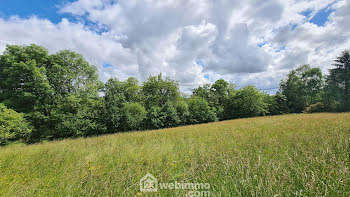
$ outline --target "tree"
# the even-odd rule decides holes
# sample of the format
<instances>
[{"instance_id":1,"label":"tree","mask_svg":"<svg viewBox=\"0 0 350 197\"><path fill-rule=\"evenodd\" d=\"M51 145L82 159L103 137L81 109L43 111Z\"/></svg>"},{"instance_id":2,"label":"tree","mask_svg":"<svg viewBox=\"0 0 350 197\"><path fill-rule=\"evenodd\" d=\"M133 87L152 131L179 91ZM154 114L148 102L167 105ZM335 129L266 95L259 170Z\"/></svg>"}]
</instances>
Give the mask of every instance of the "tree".
<instances>
[{"instance_id":1,"label":"tree","mask_svg":"<svg viewBox=\"0 0 350 197\"><path fill-rule=\"evenodd\" d=\"M105 111L104 100L101 98L92 98L84 100L74 95L68 96L64 105L60 106L57 111L53 111L51 117L54 122L54 128L52 132L45 133L45 138L50 140L54 139L58 139L74 137L82 137L107 133L107 127L106 129L105 119L106 115L102 113Z\"/></svg>"},{"instance_id":2,"label":"tree","mask_svg":"<svg viewBox=\"0 0 350 197\"><path fill-rule=\"evenodd\" d=\"M269 95L268 103L269 103L268 107L268 111L269 115L280 115L289 113L289 109L287 104L287 100L286 96L278 93L276 95L270 96Z\"/></svg>"},{"instance_id":3,"label":"tree","mask_svg":"<svg viewBox=\"0 0 350 197\"><path fill-rule=\"evenodd\" d=\"M145 108L139 103L125 103L122 109L121 108L122 115L121 120L122 118L122 123L121 127L123 131L139 130L143 129L144 120L146 117L146 113L147 115Z\"/></svg>"},{"instance_id":4,"label":"tree","mask_svg":"<svg viewBox=\"0 0 350 197\"><path fill-rule=\"evenodd\" d=\"M32 112L35 110L41 109L45 106L43 104L49 103L50 98L53 92L49 83L46 77L46 72L45 67L36 67L36 60L32 60L25 62L13 62L10 66L2 70L3 79L0 85L1 93L1 101L5 103L11 108L15 109L17 111L27 113Z\"/></svg>"},{"instance_id":5,"label":"tree","mask_svg":"<svg viewBox=\"0 0 350 197\"><path fill-rule=\"evenodd\" d=\"M46 67L48 72L47 76L51 86L54 90L54 106L51 112L50 120L54 128L45 138L53 139L71 137L76 137L94 135L105 132L105 128L101 121L100 122L96 116L102 114L96 109L101 109L100 105L102 101L99 98L99 91L103 88L103 83L99 81L96 67L88 63L83 56L72 51L67 50L63 50L50 56L49 63Z\"/></svg>"},{"instance_id":6,"label":"tree","mask_svg":"<svg viewBox=\"0 0 350 197\"><path fill-rule=\"evenodd\" d=\"M13 141L20 140L24 142L28 141L32 130L30 124L24 119L24 115L22 113L18 113L12 109L8 109L4 104L0 103L0 145L5 145Z\"/></svg>"},{"instance_id":7,"label":"tree","mask_svg":"<svg viewBox=\"0 0 350 197\"><path fill-rule=\"evenodd\" d=\"M327 78L327 88L326 86L328 99L327 102L328 106L333 105L339 111L349 111L350 109L350 54L349 50L346 50L342 52L342 54L334 61L336 62L332 65L336 67L337 68L331 69L329 70L330 74Z\"/></svg>"},{"instance_id":8,"label":"tree","mask_svg":"<svg viewBox=\"0 0 350 197\"><path fill-rule=\"evenodd\" d=\"M185 100L180 100L176 102L175 106L179 120L180 120L180 125L185 125L189 123L189 120L188 120L190 116L188 105Z\"/></svg>"},{"instance_id":9,"label":"tree","mask_svg":"<svg viewBox=\"0 0 350 197\"><path fill-rule=\"evenodd\" d=\"M147 124L149 129L157 129L164 128L173 127L177 126L181 124L180 114L183 119L184 114L186 114L186 111L176 111L178 110L177 106L176 108L173 103L169 101L164 105L162 107L154 106L149 109L147 115Z\"/></svg>"},{"instance_id":10,"label":"tree","mask_svg":"<svg viewBox=\"0 0 350 197\"><path fill-rule=\"evenodd\" d=\"M41 47L35 45L25 46L7 46L4 54L0 56L0 101L10 108L21 113L25 113L24 115L27 119L34 127L31 138L31 141L41 137L42 130L49 130L48 127L50 127L48 122L51 109L53 108L53 95L54 91L47 78L47 72L46 67L49 58L47 50Z\"/></svg>"},{"instance_id":11,"label":"tree","mask_svg":"<svg viewBox=\"0 0 350 197\"><path fill-rule=\"evenodd\" d=\"M147 110L148 109L149 109L153 106L157 106L161 107L162 106L168 102L174 102L178 99L180 94L178 84L177 82L172 80L168 78L163 78L162 74L157 75L159 76L150 76L147 81L144 82L142 88L141 88L144 99L144 104Z\"/></svg>"},{"instance_id":12,"label":"tree","mask_svg":"<svg viewBox=\"0 0 350 197\"><path fill-rule=\"evenodd\" d=\"M211 99L210 91L211 87L211 85L209 84L204 84L203 86L199 86L199 87L194 89L192 94L193 96L197 96L202 98L206 100L209 104L209 102Z\"/></svg>"},{"instance_id":13,"label":"tree","mask_svg":"<svg viewBox=\"0 0 350 197\"><path fill-rule=\"evenodd\" d=\"M227 101L229 94L230 94L229 83L222 79L218 80L211 86L212 101L210 106L215 108L216 109L216 113L219 119L220 120L224 119L224 106Z\"/></svg>"},{"instance_id":14,"label":"tree","mask_svg":"<svg viewBox=\"0 0 350 197\"><path fill-rule=\"evenodd\" d=\"M25 62L23 63L33 60L35 60L38 67L43 67L47 65L49 60L49 57L48 50L43 47L32 44L33 45L26 46L10 45L6 45L6 48L3 54L0 59L0 76L4 69L9 67L15 62L19 63L21 62Z\"/></svg>"},{"instance_id":15,"label":"tree","mask_svg":"<svg viewBox=\"0 0 350 197\"><path fill-rule=\"evenodd\" d=\"M292 71L288 74L287 79L281 81L279 92L287 97L288 107L292 113L300 113L308 106L315 103L320 101L323 89L323 79L321 70L318 68L312 68L308 65L304 65Z\"/></svg>"},{"instance_id":16,"label":"tree","mask_svg":"<svg viewBox=\"0 0 350 197\"><path fill-rule=\"evenodd\" d=\"M320 68L310 68L305 70L302 76L302 79L305 85L306 99L307 106L314 104L322 100L321 98L322 98L324 83L322 72Z\"/></svg>"},{"instance_id":17,"label":"tree","mask_svg":"<svg viewBox=\"0 0 350 197\"><path fill-rule=\"evenodd\" d=\"M166 116L165 115L161 108L157 106L153 106L148 110L147 115L147 119L146 124L148 129L158 129L163 128L165 127L164 122Z\"/></svg>"},{"instance_id":18,"label":"tree","mask_svg":"<svg viewBox=\"0 0 350 197\"><path fill-rule=\"evenodd\" d=\"M190 116L190 123L194 124L203 123L213 122L217 120L217 118L214 109L209 106L208 102L204 99L200 97L194 96L192 96L189 100L188 105Z\"/></svg>"},{"instance_id":19,"label":"tree","mask_svg":"<svg viewBox=\"0 0 350 197\"><path fill-rule=\"evenodd\" d=\"M264 94L259 92L256 88L255 86L248 86L241 89L234 94L231 94L229 99L229 103L227 107L226 108L227 112L226 113L229 117L228 116L229 119L238 118L242 118L259 116L266 115L268 111L267 110L268 107L264 100Z\"/></svg>"},{"instance_id":20,"label":"tree","mask_svg":"<svg viewBox=\"0 0 350 197\"><path fill-rule=\"evenodd\" d=\"M50 56L50 63L47 67L48 73L48 78L52 86L55 90L56 95L62 97L69 94L75 94L80 96L91 97L96 97L100 88L102 88L102 83L98 79L97 68L86 61L83 56L72 51L66 50L62 50L57 53Z\"/></svg>"},{"instance_id":21,"label":"tree","mask_svg":"<svg viewBox=\"0 0 350 197\"><path fill-rule=\"evenodd\" d=\"M27 46L7 45L6 49L3 55L0 56L0 102L3 102L11 108L19 112L32 112L34 109L43 108L50 99L50 97L53 92L46 76L47 72L45 67L48 57L48 53L45 48L34 45Z\"/></svg>"},{"instance_id":22,"label":"tree","mask_svg":"<svg viewBox=\"0 0 350 197\"><path fill-rule=\"evenodd\" d=\"M106 107L107 113L106 120L107 126L109 131L117 131L122 128L118 127L120 126L122 113L120 109L124 107L124 104L128 102L133 103L141 102L142 100L140 91L141 87L138 85L138 81L135 78L131 77L124 81L119 81L118 79L114 78L109 79L105 85L104 90L104 96Z\"/></svg>"},{"instance_id":23,"label":"tree","mask_svg":"<svg viewBox=\"0 0 350 197\"><path fill-rule=\"evenodd\" d=\"M220 79L215 82L215 83L211 85L207 84L201 87L201 86L193 90L193 94L194 96L198 96L205 99L208 103L210 107L215 108L216 113L219 119L220 120L221 120L225 119L226 115L224 114L225 108L226 103L230 94L235 91L235 86L234 84L230 84L224 80Z\"/></svg>"},{"instance_id":24,"label":"tree","mask_svg":"<svg viewBox=\"0 0 350 197\"><path fill-rule=\"evenodd\" d=\"M121 119L121 109L127 101L125 94L124 95L125 88L122 82L115 78L110 78L105 85L105 89L104 90L105 95L104 95L107 113L106 120L107 127L110 132L115 132L119 130L120 129Z\"/></svg>"},{"instance_id":25,"label":"tree","mask_svg":"<svg viewBox=\"0 0 350 197\"><path fill-rule=\"evenodd\" d=\"M229 84L229 83L222 79L218 79L211 87L211 91L213 92L219 103L223 103L229 94L230 93Z\"/></svg>"},{"instance_id":26,"label":"tree","mask_svg":"<svg viewBox=\"0 0 350 197\"><path fill-rule=\"evenodd\" d=\"M95 119L91 119L95 109L95 101L99 98L98 94L102 84L98 79L97 71L95 67L91 65L80 55L71 51L65 50L49 56L47 49L36 45L28 46L7 46L4 54L0 56L0 76L2 80L0 82L0 101L9 107L19 112L25 113L25 117L34 127L31 136L31 140L52 139L75 136L84 136L88 133L96 133L96 127L102 127L100 123L95 122Z\"/></svg>"},{"instance_id":27,"label":"tree","mask_svg":"<svg viewBox=\"0 0 350 197\"><path fill-rule=\"evenodd\" d=\"M179 125L180 124L180 120L178 116L177 111L172 102L168 102L162 107L162 111L164 115L164 124L162 124L166 127L174 127Z\"/></svg>"},{"instance_id":28,"label":"tree","mask_svg":"<svg viewBox=\"0 0 350 197\"><path fill-rule=\"evenodd\" d=\"M124 88L124 92L125 98L127 102L141 102L143 98L142 97L141 92L141 88L137 79L133 77L129 77L126 81L123 82Z\"/></svg>"}]
</instances>

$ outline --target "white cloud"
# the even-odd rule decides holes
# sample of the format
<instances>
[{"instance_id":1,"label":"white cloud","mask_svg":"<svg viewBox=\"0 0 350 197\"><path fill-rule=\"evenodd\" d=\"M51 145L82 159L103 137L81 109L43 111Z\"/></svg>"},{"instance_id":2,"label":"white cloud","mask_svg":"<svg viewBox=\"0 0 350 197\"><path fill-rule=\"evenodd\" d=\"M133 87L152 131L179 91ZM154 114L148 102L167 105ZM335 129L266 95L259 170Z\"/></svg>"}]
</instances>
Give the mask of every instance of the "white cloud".
<instances>
[{"instance_id":1,"label":"white cloud","mask_svg":"<svg viewBox=\"0 0 350 197\"><path fill-rule=\"evenodd\" d=\"M122 79L133 76L143 80L151 74L156 74L160 72L179 81L184 91L219 78L223 78L240 86L252 84L261 89L272 92L278 88L279 80L292 68L305 63L320 66L325 70L330 66L332 60L343 50L350 47L350 2L345 0L312 0L308 1L294 0L269 0L265 1L255 0L242 1L232 0L79 0L61 7L60 13L69 13L80 18L85 18L98 25L107 27L108 31L100 34L96 33L79 22L74 22L63 19L59 24L54 24L47 20L35 18L24 19L13 17L7 20L0 19L0 53L6 43L13 44L27 44L34 43L48 47L51 53L61 49L71 49L83 54L92 63L98 65L101 79L105 80L110 77L118 77ZM307 21L317 12L330 5L334 11L329 17L329 21L322 28ZM309 10L311 17L307 18L300 13ZM110 63L113 67L103 68L103 63ZM267 43L262 47L257 47L262 43ZM205 75L209 75L210 81L206 79Z\"/></svg>"},{"instance_id":2,"label":"white cloud","mask_svg":"<svg viewBox=\"0 0 350 197\"><path fill-rule=\"evenodd\" d=\"M6 38L0 41L2 52L5 44L11 44L28 45L32 43L45 46L52 52L56 52L63 49L69 49L75 51L84 55L89 62L97 66L101 72L101 79L105 80L104 72L108 72L111 75L125 78L125 75L130 75L137 73L138 67L136 60L136 55L132 53L130 49L125 48L119 43L114 41L112 37L97 34L89 30L81 24L70 23L66 18L56 25L47 20L41 19L34 17L27 19L21 19L17 17L13 17L8 20L0 19L0 39ZM116 67L112 69L105 69L101 66L106 62L111 62Z\"/></svg>"}]
</instances>

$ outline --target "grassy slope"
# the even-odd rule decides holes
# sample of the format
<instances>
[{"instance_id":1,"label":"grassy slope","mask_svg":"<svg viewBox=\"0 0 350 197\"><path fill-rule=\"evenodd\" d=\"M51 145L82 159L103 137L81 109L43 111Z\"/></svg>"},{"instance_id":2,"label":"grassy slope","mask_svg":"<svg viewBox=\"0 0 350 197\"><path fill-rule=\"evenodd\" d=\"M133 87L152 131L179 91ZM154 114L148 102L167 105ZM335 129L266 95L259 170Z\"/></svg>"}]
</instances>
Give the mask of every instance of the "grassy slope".
<instances>
[{"instance_id":1,"label":"grassy slope","mask_svg":"<svg viewBox=\"0 0 350 197\"><path fill-rule=\"evenodd\" d=\"M192 126L153 131L118 134L93 138L61 141L28 146L13 146L0 148L0 195L18 196L136 196L139 191L139 179L149 172L157 177L160 182L172 182L176 181L210 183L212 191L221 192L222 196L232 195L237 196L245 196L302 195L314 196L316 194L331 196L350 196L350 175L349 171L350 153L350 114L313 114L311 115L292 115L244 119ZM156 195L167 196L183 194L181 190L162 190Z\"/></svg>"}]
</instances>

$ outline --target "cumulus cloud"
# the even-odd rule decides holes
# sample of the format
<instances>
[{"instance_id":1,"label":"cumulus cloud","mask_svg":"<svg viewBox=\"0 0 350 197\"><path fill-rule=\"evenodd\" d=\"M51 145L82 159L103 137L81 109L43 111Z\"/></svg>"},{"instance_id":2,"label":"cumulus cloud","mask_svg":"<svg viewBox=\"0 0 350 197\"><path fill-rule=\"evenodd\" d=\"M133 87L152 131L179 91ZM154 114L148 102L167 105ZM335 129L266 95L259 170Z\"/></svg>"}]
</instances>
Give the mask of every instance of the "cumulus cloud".
<instances>
[{"instance_id":1,"label":"cumulus cloud","mask_svg":"<svg viewBox=\"0 0 350 197\"><path fill-rule=\"evenodd\" d=\"M269 64L269 59L266 53L257 46L249 43L249 32L246 24L236 24L229 32L226 36L222 37L218 37L216 41L211 48L212 55L210 56L206 70L216 72L220 74L247 73L253 73L266 71Z\"/></svg>"},{"instance_id":2,"label":"cumulus cloud","mask_svg":"<svg viewBox=\"0 0 350 197\"><path fill-rule=\"evenodd\" d=\"M34 43L46 46L53 52L62 49L70 49L81 53L92 63L98 66L101 78L104 81L111 77L117 77L123 79L133 75L142 81L150 75L160 73L179 81L183 91L187 91L196 86L211 82L216 79L223 78L240 86L252 84L263 90L274 92L278 87L279 82L291 68L308 63L319 66L326 70L336 55L350 46L349 26L350 16L350 2L345 0L312 0L308 1L292 0L249 0L245 1L231 0L78 0L74 2L62 5L58 13L68 13L80 20L73 21L64 18L59 24L53 24L48 20L34 17L27 19L12 17L8 19L0 19L0 53L5 44L27 44ZM333 10L324 26L319 26L309 21L325 8ZM84 20L97 25L94 26L85 25ZM105 27L101 32L99 27ZM112 66L103 66L105 63Z\"/></svg>"},{"instance_id":3,"label":"cumulus cloud","mask_svg":"<svg viewBox=\"0 0 350 197\"><path fill-rule=\"evenodd\" d=\"M39 19L35 17L27 19L21 19L17 17L13 17L8 20L0 19L0 39L7 38L0 41L3 51L5 44L11 44L28 45L32 43L45 46L52 52L56 52L63 49L69 49L77 52L83 54L88 61L98 67L101 72L101 77L104 81L106 79L105 72L107 72L111 75L126 78L122 75L129 75L137 73L138 67L135 56L130 49L126 49L119 43L114 41L111 37L98 34L87 29L82 24L70 23L67 19L63 19L60 23L56 24L51 23L49 20ZM116 67L112 69L105 69L101 66L106 62L112 62Z\"/></svg>"}]
</instances>

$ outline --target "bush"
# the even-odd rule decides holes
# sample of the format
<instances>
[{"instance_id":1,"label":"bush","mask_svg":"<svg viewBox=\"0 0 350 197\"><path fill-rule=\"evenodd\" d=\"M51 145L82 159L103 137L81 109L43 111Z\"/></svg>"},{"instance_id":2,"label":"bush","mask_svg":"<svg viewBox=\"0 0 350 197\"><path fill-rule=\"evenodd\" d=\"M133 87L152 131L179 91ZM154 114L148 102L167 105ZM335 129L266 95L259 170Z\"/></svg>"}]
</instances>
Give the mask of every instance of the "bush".
<instances>
[{"instance_id":1,"label":"bush","mask_svg":"<svg viewBox=\"0 0 350 197\"><path fill-rule=\"evenodd\" d=\"M162 107L162 111L165 115L165 120L164 125L167 127L174 127L179 125L180 124L180 120L178 116L177 111L172 102L168 102Z\"/></svg>"},{"instance_id":2,"label":"bush","mask_svg":"<svg viewBox=\"0 0 350 197\"><path fill-rule=\"evenodd\" d=\"M54 129L46 133L42 133L41 139L50 140L57 139L61 139L73 137L81 137L104 134L107 133L106 123L105 107L103 98L91 98L85 99L79 98L75 96L68 96L65 100L67 101L56 109L51 111L50 118L49 120Z\"/></svg>"},{"instance_id":3,"label":"bush","mask_svg":"<svg viewBox=\"0 0 350 197\"><path fill-rule=\"evenodd\" d=\"M264 99L265 95L258 90L255 86L248 86L241 89L234 94L229 95L229 103L226 107L227 112L226 112L228 120L229 119L240 118L244 118L260 116L265 116L268 112L268 104L264 102L266 101Z\"/></svg>"},{"instance_id":4,"label":"bush","mask_svg":"<svg viewBox=\"0 0 350 197\"><path fill-rule=\"evenodd\" d=\"M190 121L192 124L205 123L217 121L217 117L215 112L213 108L211 108L206 100L200 97L194 96L190 98L188 106L189 107L190 117Z\"/></svg>"},{"instance_id":5,"label":"bush","mask_svg":"<svg viewBox=\"0 0 350 197\"><path fill-rule=\"evenodd\" d=\"M305 113L314 113L323 112L327 111L326 108L323 103L319 102L316 103L311 105L305 109Z\"/></svg>"},{"instance_id":6,"label":"bush","mask_svg":"<svg viewBox=\"0 0 350 197\"><path fill-rule=\"evenodd\" d=\"M190 115L187 103L186 102L182 100L183 101L178 101L175 106L176 106L176 110L179 118L180 119L180 123L181 125L185 125L189 122L188 119Z\"/></svg>"},{"instance_id":7,"label":"bush","mask_svg":"<svg viewBox=\"0 0 350 197\"><path fill-rule=\"evenodd\" d=\"M278 94L271 96L267 95L268 99L268 103L269 105L268 107L269 115L277 115L288 114L289 112L288 106L287 103L287 99L285 95L279 94Z\"/></svg>"},{"instance_id":8,"label":"bush","mask_svg":"<svg viewBox=\"0 0 350 197\"><path fill-rule=\"evenodd\" d=\"M189 113L188 112L188 108L187 104L183 101L184 102L178 102L174 104L173 103L169 101L169 102L165 103L162 107L154 106L149 109L147 115L147 125L146 125L148 129L157 129L178 126L185 123L186 122L185 118L188 118Z\"/></svg>"},{"instance_id":9,"label":"bush","mask_svg":"<svg viewBox=\"0 0 350 197\"><path fill-rule=\"evenodd\" d=\"M22 113L18 113L15 111L11 109L6 108L6 106L2 104L0 104L0 145L5 145L9 143L10 142L19 140L25 142L27 142L30 136L32 130L29 124L24 118L24 117Z\"/></svg>"},{"instance_id":10,"label":"bush","mask_svg":"<svg viewBox=\"0 0 350 197\"><path fill-rule=\"evenodd\" d=\"M162 112L161 108L157 106L153 106L148 110L147 117L147 128L150 129L159 129L164 127L165 114Z\"/></svg>"},{"instance_id":11,"label":"bush","mask_svg":"<svg viewBox=\"0 0 350 197\"><path fill-rule=\"evenodd\" d=\"M139 130L143 128L143 123L145 119L147 114L145 109L141 104L137 103L125 103L124 106L121 111L122 111L122 122L121 122L123 130L126 131L135 130Z\"/></svg>"}]
</instances>

